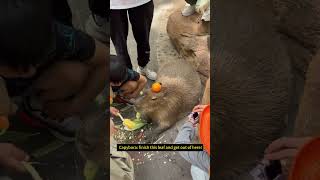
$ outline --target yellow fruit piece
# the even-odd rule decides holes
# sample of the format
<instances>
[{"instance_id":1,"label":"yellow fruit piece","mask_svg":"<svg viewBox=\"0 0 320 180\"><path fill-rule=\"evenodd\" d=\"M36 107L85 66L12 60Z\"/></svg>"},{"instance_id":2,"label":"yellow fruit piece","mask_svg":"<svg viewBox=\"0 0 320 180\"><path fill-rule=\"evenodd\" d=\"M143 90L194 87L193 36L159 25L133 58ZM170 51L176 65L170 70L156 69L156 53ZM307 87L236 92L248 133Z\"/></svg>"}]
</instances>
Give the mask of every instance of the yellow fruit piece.
<instances>
[{"instance_id":1,"label":"yellow fruit piece","mask_svg":"<svg viewBox=\"0 0 320 180\"><path fill-rule=\"evenodd\" d=\"M113 99L110 95L110 106L113 102Z\"/></svg>"},{"instance_id":2,"label":"yellow fruit piece","mask_svg":"<svg viewBox=\"0 0 320 180\"><path fill-rule=\"evenodd\" d=\"M153 83L151 88L152 92L153 92L157 93L161 91L161 83L155 82L157 83Z\"/></svg>"},{"instance_id":3,"label":"yellow fruit piece","mask_svg":"<svg viewBox=\"0 0 320 180\"><path fill-rule=\"evenodd\" d=\"M123 124L129 129L133 129L135 127L135 123L129 119L124 119Z\"/></svg>"}]
</instances>

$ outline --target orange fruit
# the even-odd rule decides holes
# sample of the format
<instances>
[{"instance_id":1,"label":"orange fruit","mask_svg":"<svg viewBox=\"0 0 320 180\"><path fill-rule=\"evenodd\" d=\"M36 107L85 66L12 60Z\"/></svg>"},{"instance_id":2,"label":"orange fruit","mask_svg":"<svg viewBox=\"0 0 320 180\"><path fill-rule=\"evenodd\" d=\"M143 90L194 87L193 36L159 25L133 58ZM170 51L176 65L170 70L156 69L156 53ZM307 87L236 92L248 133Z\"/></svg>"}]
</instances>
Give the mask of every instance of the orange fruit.
<instances>
[{"instance_id":1,"label":"orange fruit","mask_svg":"<svg viewBox=\"0 0 320 180\"><path fill-rule=\"evenodd\" d=\"M157 82L152 84L152 89L151 87L152 92L153 92L157 93L161 91L161 83Z\"/></svg>"},{"instance_id":2,"label":"orange fruit","mask_svg":"<svg viewBox=\"0 0 320 180\"><path fill-rule=\"evenodd\" d=\"M0 116L0 130L5 130L9 128L9 121L7 117L5 116Z\"/></svg>"}]
</instances>

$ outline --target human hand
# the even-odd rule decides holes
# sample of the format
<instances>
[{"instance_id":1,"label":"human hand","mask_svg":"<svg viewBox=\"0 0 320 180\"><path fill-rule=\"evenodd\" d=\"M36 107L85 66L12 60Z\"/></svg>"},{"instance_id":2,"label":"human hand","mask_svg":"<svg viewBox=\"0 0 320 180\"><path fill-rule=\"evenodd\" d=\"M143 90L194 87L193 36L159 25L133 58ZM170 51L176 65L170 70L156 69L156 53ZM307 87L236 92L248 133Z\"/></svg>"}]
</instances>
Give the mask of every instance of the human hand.
<instances>
[{"instance_id":1,"label":"human hand","mask_svg":"<svg viewBox=\"0 0 320 180\"><path fill-rule=\"evenodd\" d=\"M269 145L265 151L265 156L264 158L268 160L283 160L295 157L302 146L312 139L313 138L308 137L298 138L292 138L294 137L288 138L284 137L274 141Z\"/></svg>"},{"instance_id":2,"label":"human hand","mask_svg":"<svg viewBox=\"0 0 320 180\"><path fill-rule=\"evenodd\" d=\"M29 156L23 151L12 144L6 143L0 143L0 165L4 168L8 169L10 171L14 171L22 173L26 171L24 167L21 162L23 161L27 161L29 160Z\"/></svg>"},{"instance_id":3,"label":"human hand","mask_svg":"<svg viewBox=\"0 0 320 180\"><path fill-rule=\"evenodd\" d=\"M133 92L135 93L127 94L126 97L130 99L132 98L136 98L139 94L139 92Z\"/></svg>"},{"instance_id":4,"label":"human hand","mask_svg":"<svg viewBox=\"0 0 320 180\"><path fill-rule=\"evenodd\" d=\"M110 110L111 114L115 115L113 116L118 116L119 110L113 107L110 107Z\"/></svg>"},{"instance_id":5,"label":"human hand","mask_svg":"<svg viewBox=\"0 0 320 180\"><path fill-rule=\"evenodd\" d=\"M194 107L192 111L194 112L198 112L199 114L202 113L202 112L205 108L207 105L198 105Z\"/></svg>"},{"instance_id":6,"label":"human hand","mask_svg":"<svg viewBox=\"0 0 320 180\"><path fill-rule=\"evenodd\" d=\"M115 132L115 126L113 121L111 119L110 121L110 137L111 135L112 137Z\"/></svg>"}]
</instances>

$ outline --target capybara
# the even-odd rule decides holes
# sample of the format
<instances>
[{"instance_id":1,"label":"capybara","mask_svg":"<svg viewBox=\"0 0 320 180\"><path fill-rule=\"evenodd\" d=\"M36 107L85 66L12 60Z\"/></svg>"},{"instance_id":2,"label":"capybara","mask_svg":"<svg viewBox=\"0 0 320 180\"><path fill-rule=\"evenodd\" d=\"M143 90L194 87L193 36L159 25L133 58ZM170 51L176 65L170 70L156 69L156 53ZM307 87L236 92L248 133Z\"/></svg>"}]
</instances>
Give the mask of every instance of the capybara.
<instances>
[{"instance_id":1,"label":"capybara","mask_svg":"<svg viewBox=\"0 0 320 180\"><path fill-rule=\"evenodd\" d=\"M146 132L146 138L149 139L155 137L175 124L182 116L191 111L194 106L199 103L201 92L201 84L200 79L198 74L191 66L188 62L180 61L176 61L165 64L159 69L158 74L157 82L161 83L161 91L157 93L152 92L150 89L145 90L143 97L136 101L135 106L136 110L141 113L141 117L145 120L152 123L155 127L150 133Z\"/></svg>"}]
</instances>

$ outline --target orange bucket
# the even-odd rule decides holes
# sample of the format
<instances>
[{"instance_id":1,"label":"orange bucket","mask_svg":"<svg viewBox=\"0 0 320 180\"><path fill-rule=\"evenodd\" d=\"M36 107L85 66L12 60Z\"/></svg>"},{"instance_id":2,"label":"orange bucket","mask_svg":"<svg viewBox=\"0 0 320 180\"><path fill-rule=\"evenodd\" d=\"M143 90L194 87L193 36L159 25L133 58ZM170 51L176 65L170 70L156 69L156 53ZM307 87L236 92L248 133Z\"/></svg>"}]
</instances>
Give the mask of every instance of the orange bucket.
<instances>
[{"instance_id":1,"label":"orange bucket","mask_svg":"<svg viewBox=\"0 0 320 180\"><path fill-rule=\"evenodd\" d=\"M200 118L199 129L200 140L204 147L204 148L209 155L210 155L210 105L209 105L205 107L205 108L201 114Z\"/></svg>"},{"instance_id":2,"label":"orange bucket","mask_svg":"<svg viewBox=\"0 0 320 180\"><path fill-rule=\"evenodd\" d=\"M310 141L304 145L297 155L295 159L289 176L289 180L320 180L320 137L319 137Z\"/></svg>"}]
</instances>

